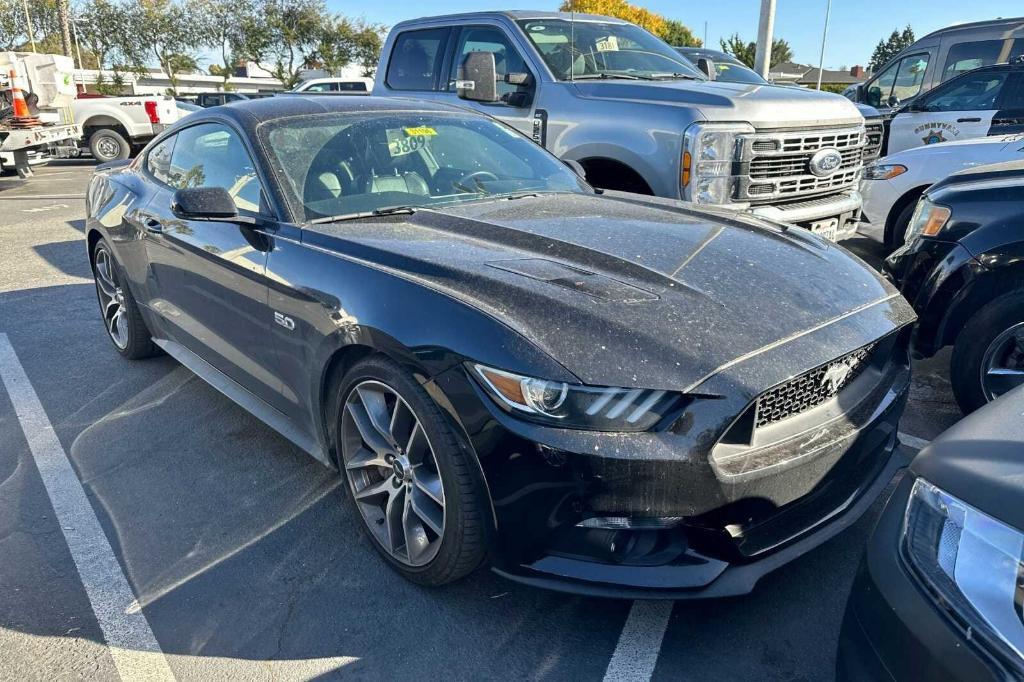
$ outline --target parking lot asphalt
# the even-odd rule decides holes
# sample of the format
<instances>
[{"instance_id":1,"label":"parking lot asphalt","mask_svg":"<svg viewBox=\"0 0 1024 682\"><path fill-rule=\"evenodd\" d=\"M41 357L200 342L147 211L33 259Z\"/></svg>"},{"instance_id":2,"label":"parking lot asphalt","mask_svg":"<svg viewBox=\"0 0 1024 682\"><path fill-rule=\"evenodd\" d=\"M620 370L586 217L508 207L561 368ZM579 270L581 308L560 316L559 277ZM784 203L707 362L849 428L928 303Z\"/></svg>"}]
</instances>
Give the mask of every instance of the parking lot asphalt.
<instances>
[{"instance_id":1,"label":"parking lot asphalt","mask_svg":"<svg viewBox=\"0 0 1024 682\"><path fill-rule=\"evenodd\" d=\"M98 317L83 241L84 191L92 163L78 160L52 163L27 184L0 177L0 325L79 482L173 676L181 680L446 677L556 679L647 678L719 680L831 680L842 612L862 548L882 504L880 500L858 523L818 549L762 580L752 596L718 601L646 604L575 597L519 586L484 570L453 586L432 590L409 584L388 569L362 534L337 477L166 356L134 364L117 356ZM0 679L117 678L121 653L109 649L64 534L74 531L61 525L30 444L46 424L17 415L11 394L0 385ZM961 416L950 396L945 354L916 367L911 399L901 431L930 440ZM867 261L877 263L880 254L864 239L848 244Z\"/></svg>"}]
</instances>

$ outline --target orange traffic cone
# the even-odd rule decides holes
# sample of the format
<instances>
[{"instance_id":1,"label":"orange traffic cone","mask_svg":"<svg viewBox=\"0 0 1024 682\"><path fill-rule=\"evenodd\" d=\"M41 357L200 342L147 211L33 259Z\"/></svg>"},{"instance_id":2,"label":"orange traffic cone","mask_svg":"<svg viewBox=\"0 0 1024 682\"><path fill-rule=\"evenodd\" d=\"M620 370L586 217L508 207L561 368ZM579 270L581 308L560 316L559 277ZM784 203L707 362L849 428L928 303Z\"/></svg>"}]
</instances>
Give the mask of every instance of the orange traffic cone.
<instances>
[{"instance_id":1,"label":"orange traffic cone","mask_svg":"<svg viewBox=\"0 0 1024 682\"><path fill-rule=\"evenodd\" d=\"M15 82L16 74L12 68L9 72L10 89L12 94L13 112L13 117L11 121L11 126L17 128L37 126L40 123L37 117L32 117L23 93L17 86Z\"/></svg>"}]
</instances>

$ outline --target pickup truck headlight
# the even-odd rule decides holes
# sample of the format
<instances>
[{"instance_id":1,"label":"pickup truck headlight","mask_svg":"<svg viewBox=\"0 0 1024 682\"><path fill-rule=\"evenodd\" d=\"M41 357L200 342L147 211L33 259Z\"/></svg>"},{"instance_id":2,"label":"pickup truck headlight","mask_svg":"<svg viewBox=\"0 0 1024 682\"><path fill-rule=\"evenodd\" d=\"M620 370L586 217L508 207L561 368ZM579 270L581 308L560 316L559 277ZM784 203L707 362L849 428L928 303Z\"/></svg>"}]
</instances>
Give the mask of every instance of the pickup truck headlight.
<instances>
[{"instance_id":1,"label":"pickup truck headlight","mask_svg":"<svg viewBox=\"0 0 1024 682\"><path fill-rule=\"evenodd\" d=\"M1024 573L1024 534L976 509L925 480L919 478L913 486L904 520L903 553L914 573L943 605L947 606L965 630L969 630L1013 661L1024 664L1024 623L1020 606L1024 597L1024 588L1021 584Z\"/></svg>"},{"instance_id":2,"label":"pickup truck headlight","mask_svg":"<svg viewBox=\"0 0 1024 682\"><path fill-rule=\"evenodd\" d=\"M747 124L727 124L702 123L689 126L684 134L683 154L680 180L683 199L700 204L726 204L734 201L741 151L740 136L754 133L755 129Z\"/></svg>"},{"instance_id":3,"label":"pickup truck headlight","mask_svg":"<svg viewBox=\"0 0 1024 682\"><path fill-rule=\"evenodd\" d=\"M681 404L682 394L659 390L585 386L552 381L520 375L474 363L470 371L499 406L523 418L562 428L601 431L648 431L667 414Z\"/></svg>"},{"instance_id":4,"label":"pickup truck headlight","mask_svg":"<svg viewBox=\"0 0 1024 682\"><path fill-rule=\"evenodd\" d=\"M919 236L936 236L943 229L951 215L951 209L932 203L926 196L920 200L910 221L905 237L905 243L909 245Z\"/></svg>"},{"instance_id":5,"label":"pickup truck headlight","mask_svg":"<svg viewBox=\"0 0 1024 682\"><path fill-rule=\"evenodd\" d=\"M907 167L900 164L886 164L872 163L864 168L864 180L888 180L896 177L908 171Z\"/></svg>"}]
</instances>

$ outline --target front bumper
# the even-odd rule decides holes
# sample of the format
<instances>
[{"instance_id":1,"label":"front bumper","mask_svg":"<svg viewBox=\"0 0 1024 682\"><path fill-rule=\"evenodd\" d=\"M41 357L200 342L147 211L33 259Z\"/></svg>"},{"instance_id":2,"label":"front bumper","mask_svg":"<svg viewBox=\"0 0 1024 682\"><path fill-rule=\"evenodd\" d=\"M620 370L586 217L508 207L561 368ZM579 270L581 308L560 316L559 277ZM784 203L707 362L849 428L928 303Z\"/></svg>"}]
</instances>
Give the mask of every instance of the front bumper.
<instances>
[{"instance_id":1,"label":"front bumper","mask_svg":"<svg viewBox=\"0 0 1024 682\"><path fill-rule=\"evenodd\" d=\"M750 211L754 214L778 222L794 224L813 230L820 224L835 220L836 240L846 239L855 235L861 211L862 199L859 191L849 190L842 193L820 197L815 197L790 203L754 206Z\"/></svg>"},{"instance_id":2,"label":"front bumper","mask_svg":"<svg viewBox=\"0 0 1024 682\"><path fill-rule=\"evenodd\" d=\"M901 195L901 190L894 185L893 181L885 180L861 180L860 191L863 200L861 220L856 232L862 235L884 244L887 224L892 207Z\"/></svg>"},{"instance_id":3,"label":"front bumper","mask_svg":"<svg viewBox=\"0 0 1024 682\"><path fill-rule=\"evenodd\" d=\"M879 367L866 372L833 400L757 433L787 432L761 442L755 433L750 446L723 445L726 432L731 433L749 404L734 381L750 387L754 379L742 369L708 380L697 393L730 397L695 399L666 429L629 434L564 430L527 423L499 410L463 370L452 370L436 378L439 390L449 399L478 458L493 507L495 528L491 554L493 567L499 574L524 583L581 594L635 598L695 598L737 595L751 591L762 576L815 547L855 521L905 462L894 454L898 421L905 405L909 383L909 363L906 348L909 329L901 329L879 343ZM788 353L820 351L825 339L809 337L794 342ZM617 528L605 521L619 518L637 522L630 528ZM823 329L822 334L844 333L837 327Z\"/></svg>"},{"instance_id":4,"label":"front bumper","mask_svg":"<svg viewBox=\"0 0 1024 682\"><path fill-rule=\"evenodd\" d=\"M896 682L919 680L1006 680L1014 677L950 617L921 586L908 570L900 556L899 549L903 518L914 477L908 475L903 479L885 508L869 544L851 593L842 627L837 662L837 677L840 681L885 680Z\"/></svg>"},{"instance_id":5,"label":"front bumper","mask_svg":"<svg viewBox=\"0 0 1024 682\"><path fill-rule=\"evenodd\" d=\"M897 287L914 308L919 317L912 341L913 352L920 357L930 357L947 344L951 334L955 334L960 306L976 281L986 268L964 247L958 243L929 238L919 238L894 252L884 261L883 272Z\"/></svg>"}]
</instances>

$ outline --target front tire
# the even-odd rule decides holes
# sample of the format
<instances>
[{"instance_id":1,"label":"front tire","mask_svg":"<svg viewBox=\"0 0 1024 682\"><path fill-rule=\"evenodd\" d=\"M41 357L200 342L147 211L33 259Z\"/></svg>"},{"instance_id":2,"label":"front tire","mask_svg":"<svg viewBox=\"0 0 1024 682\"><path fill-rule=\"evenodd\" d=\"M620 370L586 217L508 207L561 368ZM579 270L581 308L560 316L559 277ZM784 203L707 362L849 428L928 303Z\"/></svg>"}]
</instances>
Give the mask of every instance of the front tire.
<instances>
[{"instance_id":1,"label":"front tire","mask_svg":"<svg viewBox=\"0 0 1024 682\"><path fill-rule=\"evenodd\" d=\"M129 289L123 284L124 275L108 243L102 237L94 246L91 256L91 262L101 315L108 336L120 354L129 359L140 359L152 356L159 352L142 317L137 304Z\"/></svg>"},{"instance_id":2,"label":"front tire","mask_svg":"<svg viewBox=\"0 0 1024 682\"><path fill-rule=\"evenodd\" d=\"M951 359L951 378L954 395L964 414L971 412L1018 386L1024 385L1024 289L1018 289L1000 297L982 308L969 320L959 335Z\"/></svg>"},{"instance_id":3,"label":"front tire","mask_svg":"<svg viewBox=\"0 0 1024 682\"><path fill-rule=\"evenodd\" d=\"M349 486L353 505L373 545L391 566L408 580L422 585L437 586L454 582L475 570L485 558L483 494L469 456L462 447L437 406L418 383L397 364L382 356L372 356L352 367L339 386L337 423L339 467Z\"/></svg>"}]
</instances>

